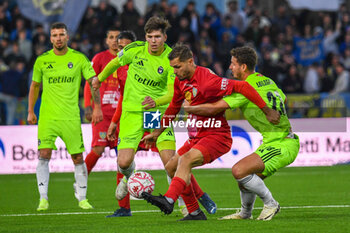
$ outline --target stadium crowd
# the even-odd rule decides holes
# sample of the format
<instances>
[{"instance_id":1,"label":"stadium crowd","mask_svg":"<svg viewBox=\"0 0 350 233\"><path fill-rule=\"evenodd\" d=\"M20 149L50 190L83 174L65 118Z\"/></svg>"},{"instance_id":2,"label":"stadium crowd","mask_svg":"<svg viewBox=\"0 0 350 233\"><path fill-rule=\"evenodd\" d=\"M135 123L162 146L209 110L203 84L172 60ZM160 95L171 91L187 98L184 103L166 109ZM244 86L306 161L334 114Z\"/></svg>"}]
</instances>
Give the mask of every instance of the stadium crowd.
<instances>
[{"instance_id":1,"label":"stadium crowd","mask_svg":"<svg viewBox=\"0 0 350 233\"><path fill-rule=\"evenodd\" d=\"M168 33L167 43L171 46L177 42L181 42L189 44L194 53L196 64L210 68L218 75L228 77L232 76L228 68L230 61L230 50L235 47L249 45L255 48L258 52L259 58L258 71L274 80L279 87L286 93L305 93L310 94L324 92L335 94L350 91L350 78L348 70L350 69L350 14L346 4L342 4L337 12L315 12L306 10L298 11L291 10L288 5L281 3L276 9L273 15L268 14L266 10L258 8L257 0L246 0L245 9L239 9L238 2L234 0L227 2L227 12L219 12L213 3L208 3L203 14L197 13L195 2L189 1L184 9L180 11L176 3L169 4L167 0L162 0L148 6L145 15L141 15L135 7L133 0L127 0L122 11L118 11L109 1L100 1L97 7L89 6L84 15L77 32L70 40L70 47L84 53L91 59L97 53L105 49L104 40L107 29L112 26L125 30L131 30L135 32L138 40L144 40L144 23L153 15L165 16L172 26ZM34 23L22 16L16 1L2 0L0 4L0 124L15 124L13 114L5 117L5 102L9 112L17 108L18 98L26 98L31 80L31 74L34 62L37 56L50 48L49 34L45 30L43 25ZM324 54L319 61L308 65L302 65L295 57L295 36L306 39L321 35ZM81 89L81 98L83 93Z\"/></svg>"}]
</instances>

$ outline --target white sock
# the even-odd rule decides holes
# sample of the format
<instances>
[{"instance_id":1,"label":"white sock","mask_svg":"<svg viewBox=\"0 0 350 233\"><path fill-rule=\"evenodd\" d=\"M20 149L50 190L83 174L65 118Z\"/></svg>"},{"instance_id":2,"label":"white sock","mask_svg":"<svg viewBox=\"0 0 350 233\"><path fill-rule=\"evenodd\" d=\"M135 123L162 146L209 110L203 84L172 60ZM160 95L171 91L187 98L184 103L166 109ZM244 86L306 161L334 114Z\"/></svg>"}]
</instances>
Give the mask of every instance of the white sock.
<instances>
[{"instance_id":1,"label":"white sock","mask_svg":"<svg viewBox=\"0 0 350 233\"><path fill-rule=\"evenodd\" d=\"M264 203L264 205L270 206L274 206L277 202L274 200L270 191L266 186L262 179L255 174L252 174L240 179L237 180L244 188L256 194L261 198Z\"/></svg>"},{"instance_id":2,"label":"white sock","mask_svg":"<svg viewBox=\"0 0 350 233\"><path fill-rule=\"evenodd\" d=\"M87 175L87 168L85 162L83 162L83 163L75 165L75 169L74 173L76 184L76 191L78 195L79 199L77 200L81 201L86 199L87 187L88 176Z\"/></svg>"},{"instance_id":3,"label":"white sock","mask_svg":"<svg viewBox=\"0 0 350 233\"><path fill-rule=\"evenodd\" d=\"M136 166L134 161L132 161L131 166L130 164L129 168L125 169L120 168L118 164L118 170L126 177L127 181L131 175L132 175L134 171Z\"/></svg>"},{"instance_id":4,"label":"white sock","mask_svg":"<svg viewBox=\"0 0 350 233\"><path fill-rule=\"evenodd\" d=\"M184 201L181 196L179 196L178 201L178 206L180 207L181 206L185 206L186 205ZM168 183L170 186L172 179L168 174L167 176Z\"/></svg>"},{"instance_id":5,"label":"white sock","mask_svg":"<svg viewBox=\"0 0 350 233\"><path fill-rule=\"evenodd\" d=\"M248 216L246 217L250 217L252 214L252 212L254 205L256 197L256 194L251 192L247 190L242 189L240 190L241 202L241 214L245 216L241 216L243 217Z\"/></svg>"},{"instance_id":6,"label":"white sock","mask_svg":"<svg viewBox=\"0 0 350 233\"><path fill-rule=\"evenodd\" d=\"M48 193L49 177L50 175L49 170L49 165L48 167L49 161L50 160L39 157L38 165L37 166L36 171L37 183L40 196L40 199L44 199L48 200Z\"/></svg>"}]
</instances>

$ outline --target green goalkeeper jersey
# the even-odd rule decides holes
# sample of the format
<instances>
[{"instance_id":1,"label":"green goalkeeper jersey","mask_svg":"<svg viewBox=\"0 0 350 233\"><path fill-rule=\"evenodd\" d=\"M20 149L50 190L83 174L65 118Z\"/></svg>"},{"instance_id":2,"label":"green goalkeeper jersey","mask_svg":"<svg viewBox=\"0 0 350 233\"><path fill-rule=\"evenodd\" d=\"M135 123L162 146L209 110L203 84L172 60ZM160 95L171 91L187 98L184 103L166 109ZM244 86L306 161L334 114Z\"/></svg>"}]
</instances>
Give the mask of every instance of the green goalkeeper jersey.
<instances>
[{"instance_id":1,"label":"green goalkeeper jersey","mask_svg":"<svg viewBox=\"0 0 350 233\"><path fill-rule=\"evenodd\" d=\"M96 76L90 61L85 55L68 47L68 52L64 55L56 55L53 51L53 49L41 55L36 59L33 70L33 75L32 80L43 84L42 100L40 110L40 119L51 120L80 120L80 112L78 103L79 99L79 92L82 76L86 79Z\"/></svg>"},{"instance_id":2,"label":"green goalkeeper jersey","mask_svg":"<svg viewBox=\"0 0 350 233\"><path fill-rule=\"evenodd\" d=\"M168 85L174 83L175 77L174 71L169 62L168 55L172 50L166 43L163 53L158 56L151 55L148 51L148 42L136 41L126 46L122 51L118 52L118 59L121 66L129 65L123 98L123 106L122 104L123 111L144 111L142 104L141 104L146 96L150 96L154 100L166 94L167 92ZM168 105L155 107L164 113ZM152 111L155 109L151 109L147 111Z\"/></svg>"},{"instance_id":3,"label":"green goalkeeper jersey","mask_svg":"<svg viewBox=\"0 0 350 233\"><path fill-rule=\"evenodd\" d=\"M284 94L270 78L266 77L259 73L255 73L248 76L246 80L252 87L254 87L270 108L279 111L281 115L280 122L278 125L274 125L267 120L262 110L258 108L255 104L251 102L242 95L237 93L228 96L223 99L232 109L239 107L242 111L245 117L248 121L256 130L262 134L263 138L263 143L281 140L288 136L291 131L291 126L287 116L284 103L286 98Z\"/></svg>"}]
</instances>

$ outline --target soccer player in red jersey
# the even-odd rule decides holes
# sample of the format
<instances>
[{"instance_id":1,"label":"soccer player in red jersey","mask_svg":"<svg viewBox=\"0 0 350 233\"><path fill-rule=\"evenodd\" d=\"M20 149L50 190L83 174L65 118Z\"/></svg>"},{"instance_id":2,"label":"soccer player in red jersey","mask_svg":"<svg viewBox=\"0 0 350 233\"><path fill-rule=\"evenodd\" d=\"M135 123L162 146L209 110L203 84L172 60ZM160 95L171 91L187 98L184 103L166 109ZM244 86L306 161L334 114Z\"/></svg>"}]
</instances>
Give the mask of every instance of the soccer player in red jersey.
<instances>
[{"instance_id":1,"label":"soccer player in red jersey","mask_svg":"<svg viewBox=\"0 0 350 233\"><path fill-rule=\"evenodd\" d=\"M117 132L114 132L115 136L114 138L107 137L107 130L114 114L118 103L121 99L126 78L126 73L128 69L128 66L124 66L119 68L116 72L111 75L102 83L100 88L102 109L104 118L104 120L96 125L92 124L93 137L92 142L92 150L86 157L85 162L87 166L88 174L89 174L103 153L106 146L117 149ZM126 45L136 40L134 33L129 31L125 31L121 32L114 28L112 28L107 31L106 43L109 49L95 55L92 61L94 70L98 75L108 63L110 60L114 59L119 51L123 49ZM107 217L131 216L129 196L128 194L124 199L118 201L120 208L115 211L113 215L108 215ZM91 92L87 83L84 90L85 106L85 116L87 120L91 120L92 107L91 98ZM117 185L123 177L122 173L117 172Z\"/></svg>"},{"instance_id":2,"label":"soccer player in red jersey","mask_svg":"<svg viewBox=\"0 0 350 233\"><path fill-rule=\"evenodd\" d=\"M170 214L173 210L174 203L181 195L186 204L189 214L181 220L206 220L206 216L200 209L197 201L194 195L191 183L191 169L211 162L229 151L231 147L232 140L229 126L222 112L214 117L208 117L196 115L190 115L186 123L192 128L189 129L189 138L183 146L178 150L176 154L166 165L166 169L169 175L173 178L168 190L164 196L154 196L145 192L142 195L145 200L158 207L166 214ZM192 52L186 45L177 45L168 56L170 63L177 77L174 86L174 96L162 119L162 127L149 135L145 136L143 140L147 145L151 145L165 128L173 120L180 109L184 100L188 101L190 105L196 105L214 102L220 99L224 96L236 92L241 93L260 108L261 108L271 122L278 123L279 119L279 114L266 106L266 104L253 87L246 82L226 79L215 75L212 71L207 68L194 65Z\"/></svg>"}]
</instances>

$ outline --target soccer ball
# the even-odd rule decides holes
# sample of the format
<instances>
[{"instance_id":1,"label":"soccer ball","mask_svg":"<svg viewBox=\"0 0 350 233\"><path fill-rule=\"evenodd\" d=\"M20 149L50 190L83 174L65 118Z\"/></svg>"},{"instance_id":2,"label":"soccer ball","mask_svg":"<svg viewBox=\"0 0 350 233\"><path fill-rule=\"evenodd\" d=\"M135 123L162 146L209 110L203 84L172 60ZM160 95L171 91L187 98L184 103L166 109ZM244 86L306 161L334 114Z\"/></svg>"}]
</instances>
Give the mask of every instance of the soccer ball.
<instances>
[{"instance_id":1,"label":"soccer ball","mask_svg":"<svg viewBox=\"0 0 350 233\"><path fill-rule=\"evenodd\" d=\"M155 183L153 178L149 173L142 171L138 171L131 175L128 180L128 190L130 194L131 195L136 198L142 198L141 193L142 195L142 192L152 193L155 187Z\"/></svg>"}]
</instances>

